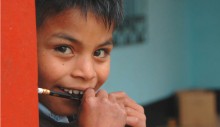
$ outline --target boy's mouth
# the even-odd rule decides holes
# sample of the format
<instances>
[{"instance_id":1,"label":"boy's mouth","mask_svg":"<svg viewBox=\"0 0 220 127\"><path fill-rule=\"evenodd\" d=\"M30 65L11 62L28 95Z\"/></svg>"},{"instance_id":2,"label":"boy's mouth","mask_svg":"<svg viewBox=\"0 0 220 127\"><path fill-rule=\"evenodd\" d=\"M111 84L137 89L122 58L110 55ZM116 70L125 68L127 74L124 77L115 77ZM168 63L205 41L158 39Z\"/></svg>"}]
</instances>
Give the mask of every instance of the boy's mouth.
<instances>
[{"instance_id":1,"label":"boy's mouth","mask_svg":"<svg viewBox=\"0 0 220 127\"><path fill-rule=\"evenodd\" d=\"M81 99L83 95L83 91L81 90L75 90L61 87L59 88L64 92L69 94L75 98Z\"/></svg>"}]
</instances>

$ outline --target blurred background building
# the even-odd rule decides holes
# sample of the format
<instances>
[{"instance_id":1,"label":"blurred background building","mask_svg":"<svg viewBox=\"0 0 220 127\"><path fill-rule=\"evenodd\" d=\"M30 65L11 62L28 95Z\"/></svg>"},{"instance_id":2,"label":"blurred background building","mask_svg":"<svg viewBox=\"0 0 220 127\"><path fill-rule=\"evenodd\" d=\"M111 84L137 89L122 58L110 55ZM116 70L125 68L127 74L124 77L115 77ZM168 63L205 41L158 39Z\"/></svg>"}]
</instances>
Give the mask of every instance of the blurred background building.
<instances>
[{"instance_id":1,"label":"blurred background building","mask_svg":"<svg viewBox=\"0 0 220 127\"><path fill-rule=\"evenodd\" d=\"M116 42L117 44L112 53L111 71L110 76L104 87L108 92L117 91L124 91L135 100L139 103L145 106L145 111L147 115L149 127L162 126L166 124L172 123L171 119L175 119L173 123L179 122L179 114L180 112L177 93L181 91L198 90L208 90L214 92L214 100L215 104L216 110L219 113L220 68L220 0L125 0L125 8L129 14L126 14L125 20L127 24L116 32L116 38L122 38L124 44L120 44L120 39ZM138 39L138 33L139 31L142 37ZM136 34L133 40L128 38ZM133 16L133 20L128 20ZM125 43L127 39L129 42ZM127 21L126 17L129 17ZM129 34L126 38L125 36Z\"/></svg>"}]
</instances>

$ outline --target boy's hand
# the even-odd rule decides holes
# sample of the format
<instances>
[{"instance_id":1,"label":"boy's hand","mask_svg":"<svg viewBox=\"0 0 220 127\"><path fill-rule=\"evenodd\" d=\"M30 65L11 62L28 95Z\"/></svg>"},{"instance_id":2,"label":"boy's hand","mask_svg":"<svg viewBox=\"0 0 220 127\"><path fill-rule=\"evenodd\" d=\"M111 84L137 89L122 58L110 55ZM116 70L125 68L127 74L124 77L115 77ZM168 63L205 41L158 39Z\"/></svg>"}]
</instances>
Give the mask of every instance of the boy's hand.
<instances>
[{"instance_id":1,"label":"boy's hand","mask_svg":"<svg viewBox=\"0 0 220 127\"><path fill-rule=\"evenodd\" d=\"M128 97L126 93L122 92L113 92L115 93L110 93L110 95L115 97L120 105L123 105L125 108L127 116L126 124L127 126L138 127L146 127L146 117L144 113L144 108L138 104L133 100L129 97Z\"/></svg>"},{"instance_id":2,"label":"boy's hand","mask_svg":"<svg viewBox=\"0 0 220 127\"><path fill-rule=\"evenodd\" d=\"M109 95L106 91L102 90L101 90L96 94L94 90L93 89L90 89L86 90L82 99L81 105L78 116L79 117L78 120L79 127L124 127L126 123L126 112L124 107L118 103L117 102L116 98L112 95L111 94Z\"/></svg>"}]
</instances>

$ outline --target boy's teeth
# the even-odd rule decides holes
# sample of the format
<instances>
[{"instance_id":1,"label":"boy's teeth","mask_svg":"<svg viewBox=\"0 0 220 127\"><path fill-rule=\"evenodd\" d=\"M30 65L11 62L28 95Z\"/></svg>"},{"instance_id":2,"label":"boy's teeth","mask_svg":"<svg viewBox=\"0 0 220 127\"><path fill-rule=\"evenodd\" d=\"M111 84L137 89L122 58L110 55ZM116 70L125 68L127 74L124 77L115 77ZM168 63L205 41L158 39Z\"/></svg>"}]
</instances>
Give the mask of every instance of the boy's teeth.
<instances>
[{"instance_id":1,"label":"boy's teeth","mask_svg":"<svg viewBox=\"0 0 220 127\"><path fill-rule=\"evenodd\" d=\"M76 90L72 90L64 88L63 89L64 91L69 93L70 94L78 94L76 95L81 94L82 96L83 92L83 91Z\"/></svg>"},{"instance_id":2,"label":"boy's teeth","mask_svg":"<svg viewBox=\"0 0 220 127\"><path fill-rule=\"evenodd\" d=\"M69 90L69 93L72 94L73 93L72 90Z\"/></svg>"},{"instance_id":3,"label":"boy's teeth","mask_svg":"<svg viewBox=\"0 0 220 127\"><path fill-rule=\"evenodd\" d=\"M73 90L74 95L75 94L79 94L80 91L76 90Z\"/></svg>"}]
</instances>

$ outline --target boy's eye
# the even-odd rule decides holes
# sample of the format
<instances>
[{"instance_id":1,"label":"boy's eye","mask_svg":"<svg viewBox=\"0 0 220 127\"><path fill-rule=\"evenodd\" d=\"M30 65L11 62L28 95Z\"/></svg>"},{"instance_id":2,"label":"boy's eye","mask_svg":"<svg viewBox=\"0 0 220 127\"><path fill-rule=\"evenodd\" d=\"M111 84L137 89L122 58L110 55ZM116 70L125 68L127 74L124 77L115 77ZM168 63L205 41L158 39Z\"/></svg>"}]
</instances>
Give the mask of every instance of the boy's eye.
<instances>
[{"instance_id":1,"label":"boy's eye","mask_svg":"<svg viewBox=\"0 0 220 127\"><path fill-rule=\"evenodd\" d=\"M100 50L96 50L94 53L94 56L98 57L103 58L107 55L107 52L103 49L98 49Z\"/></svg>"},{"instance_id":2,"label":"boy's eye","mask_svg":"<svg viewBox=\"0 0 220 127\"><path fill-rule=\"evenodd\" d=\"M71 54L72 52L71 48L67 46L58 46L60 47L56 47L55 50L64 54Z\"/></svg>"}]
</instances>

